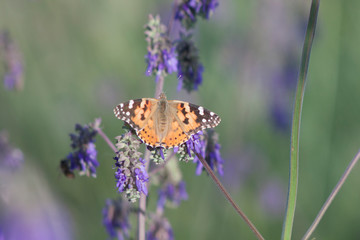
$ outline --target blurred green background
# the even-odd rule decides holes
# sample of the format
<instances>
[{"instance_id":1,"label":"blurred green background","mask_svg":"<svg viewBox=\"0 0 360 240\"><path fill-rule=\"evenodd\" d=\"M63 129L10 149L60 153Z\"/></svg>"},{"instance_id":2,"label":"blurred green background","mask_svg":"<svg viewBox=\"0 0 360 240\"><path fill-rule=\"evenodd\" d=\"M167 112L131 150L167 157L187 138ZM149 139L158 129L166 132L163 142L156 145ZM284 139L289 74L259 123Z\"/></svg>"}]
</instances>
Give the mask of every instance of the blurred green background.
<instances>
[{"instance_id":1,"label":"blurred green background","mask_svg":"<svg viewBox=\"0 0 360 240\"><path fill-rule=\"evenodd\" d=\"M74 239L106 239L107 235L102 225L102 211L106 198L116 198L112 151L99 136L97 139L98 159L100 163L96 179L78 177L74 180L64 178L58 168L59 162L70 150L69 133L74 131L75 123L86 124L101 116L103 129L111 139L122 133L122 122L114 117L112 110L116 104L130 99L154 96L154 78L146 77L144 27L149 14L160 14L164 23L168 23L171 13L172 1L146 1L0 0L0 29L9 31L22 54L25 67L25 86L22 92L7 91L0 84L0 128L8 131L11 143L22 150L25 156L24 176L35 174L40 178L32 183L30 179L24 200L32 195L41 204L44 200L42 194L31 190L41 183L54 202L62 207L69 217ZM225 160L223 182L239 205L267 239L280 239L287 189L291 112L296 76L311 1L293 0L276 0L236 1L222 1L209 21L199 21L194 35L205 70L200 90L191 94L176 91L177 81L175 76L166 77L164 89L169 99L181 99L205 106L221 116L222 122L216 129L220 136L222 155ZM300 148L299 188L293 239L302 237L360 145L360 80L360 27L360 1L321 1L316 34L311 56L303 109ZM226 201L207 174L195 176L195 164L180 162L190 199L182 203L178 209L168 209L166 214L174 230L176 239L255 239L254 235ZM323 219L313 236L319 239L360 239L360 212L357 208L360 198L358 187L360 182L359 167L356 167ZM151 198L155 198L156 188L151 188ZM178 30L178 25L174 25L173 34ZM6 69L0 68L2 77Z\"/></svg>"}]
</instances>

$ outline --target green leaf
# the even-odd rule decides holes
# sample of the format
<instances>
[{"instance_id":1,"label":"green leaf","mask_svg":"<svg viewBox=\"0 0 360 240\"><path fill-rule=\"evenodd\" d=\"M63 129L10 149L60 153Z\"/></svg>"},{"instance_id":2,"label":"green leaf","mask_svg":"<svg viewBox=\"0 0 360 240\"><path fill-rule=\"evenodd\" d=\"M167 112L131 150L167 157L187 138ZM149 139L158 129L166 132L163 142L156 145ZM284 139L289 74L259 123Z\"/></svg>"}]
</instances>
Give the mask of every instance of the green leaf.
<instances>
[{"instance_id":1,"label":"green leaf","mask_svg":"<svg viewBox=\"0 0 360 240\"><path fill-rule=\"evenodd\" d=\"M286 214L283 226L282 237L283 240L287 240L291 239L292 230L294 219L298 182L299 151L299 138L302 108L309 62L311 49L312 44L315 32L317 18L319 7L320 0L313 0L311 6L307 29L302 53L301 62L297 86L296 91L293 115L292 123L291 138L290 161L289 183L287 203L286 210Z\"/></svg>"}]
</instances>

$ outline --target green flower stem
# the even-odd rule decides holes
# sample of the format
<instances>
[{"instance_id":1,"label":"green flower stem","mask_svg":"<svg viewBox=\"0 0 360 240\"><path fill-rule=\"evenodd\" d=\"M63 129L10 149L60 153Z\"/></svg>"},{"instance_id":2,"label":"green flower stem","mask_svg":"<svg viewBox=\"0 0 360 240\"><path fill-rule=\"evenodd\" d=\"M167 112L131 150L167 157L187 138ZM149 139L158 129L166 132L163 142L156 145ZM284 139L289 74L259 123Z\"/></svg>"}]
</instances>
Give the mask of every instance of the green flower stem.
<instances>
[{"instance_id":1,"label":"green flower stem","mask_svg":"<svg viewBox=\"0 0 360 240\"><path fill-rule=\"evenodd\" d=\"M293 224L295 211L297 191L298 179L299 151L299 138L302 108L309 62L310 58L310 54L315 31L318 12L319 8L320 0L313 0L312 3L304 43L302 55L298 81L296 91L294 109L292 122L291 139L290 162L289 180L288 197L287 199L286 214L283 226L282 239L285 240L290 240L291 238Z\"/></svg>"},{"instance_id":2,"label":"green flower stem","mask_svg":"<svg viewBox=\"0 0 360 240\"><path fill-rule=\"evenodd\" d=\"M350 163L344 173L335 187L322 207L314 221L302 239L305 240L309 239L309 238L312 234L320 221L330 205L342 186L352 170L360 158L360 149L359 151Z\"/></svg>"},{"instance_id":3,"label":"green flower stem","mask_svg":"<svg viewBox=\"0 0 360 240\"><path fill-rule=\"evenodd\" d=\"M223 193L227 199L237 212L249 226L251 229L255 234L258 239L262 240L264 239L261 234L256 228L255 226L245 214L234 201L231 197L231 196L227 191L220 181L216 176L210 167L200 154L194 152L201 162L213 180L217 185L219 188Z\"/></svg>"}]
</instances>

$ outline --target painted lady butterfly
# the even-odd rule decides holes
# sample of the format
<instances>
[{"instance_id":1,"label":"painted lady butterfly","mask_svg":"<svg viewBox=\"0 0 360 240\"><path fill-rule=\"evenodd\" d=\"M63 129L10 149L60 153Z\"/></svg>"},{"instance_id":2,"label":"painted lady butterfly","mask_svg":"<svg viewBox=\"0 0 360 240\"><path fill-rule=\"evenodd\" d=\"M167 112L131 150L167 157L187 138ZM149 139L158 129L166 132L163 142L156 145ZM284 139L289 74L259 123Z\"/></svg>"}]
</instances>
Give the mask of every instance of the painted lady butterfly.
<instances>
[{"instance_id":1,"label":"painted lady butterfly","mask_svg":"<svg viewBox=\"0 0 360 240\"><path fill-rule=\"evenodd\" d=\"M114 108L114 113L116 117L128 123L136 132L139 138L146 144L152 147L158 147L171 148L175 146L178 146L185 142L194 134L206 128L212 128L218 125L221 120L218 115L202 107L186 102L175 100L167 100L165 95L163 92L158 99L152 98L145 98L133 100L120 104Z\"/></svg>"}]
</instances>

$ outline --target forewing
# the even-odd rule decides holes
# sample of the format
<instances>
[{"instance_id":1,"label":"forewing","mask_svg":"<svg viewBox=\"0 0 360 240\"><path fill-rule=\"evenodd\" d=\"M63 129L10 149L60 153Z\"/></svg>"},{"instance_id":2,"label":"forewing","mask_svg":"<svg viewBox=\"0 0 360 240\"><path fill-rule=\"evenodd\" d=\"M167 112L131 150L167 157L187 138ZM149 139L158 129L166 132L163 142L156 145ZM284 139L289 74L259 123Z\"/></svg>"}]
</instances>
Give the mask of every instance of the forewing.
<instances>
[{"instance_id":1,"label":"forewing","mask_svg":"<svg viewBox=\"0 0 360 240\"><path fill-rule=\"evenodd\" d=\"M175 117L179 122L179 124L182 128L185 133L190 136L204 129L209 128L213 128L217 126L221 121L220 117L216 114L200 106L185 102L174 100L173 101L169 101L169 105L176 109Z\"/></svg>"},{"instance_id":2,"label":"forewing","mask_svg":"<svg viewBox=\"0 0 360 240\"><path fill-rule=\"evenodd\" d=\"M126 122L137 132L142 129L146 125L149 120L152 113L156 110L157 106L157 99L149 98L143 98L141 99L131 100L127 102L117 105L114 109L114 113L117 118Z\"/></svg>"}]
</instances>

